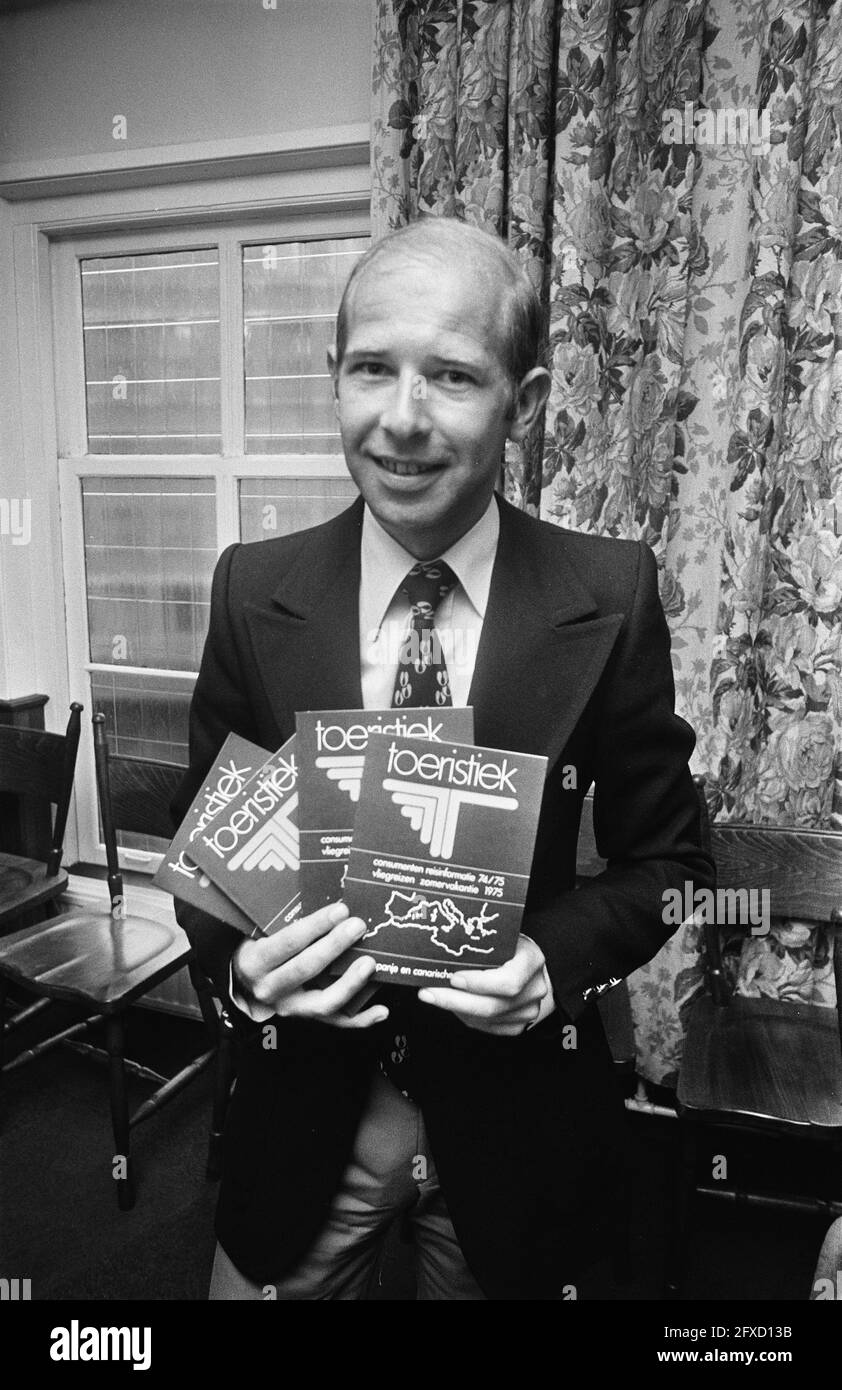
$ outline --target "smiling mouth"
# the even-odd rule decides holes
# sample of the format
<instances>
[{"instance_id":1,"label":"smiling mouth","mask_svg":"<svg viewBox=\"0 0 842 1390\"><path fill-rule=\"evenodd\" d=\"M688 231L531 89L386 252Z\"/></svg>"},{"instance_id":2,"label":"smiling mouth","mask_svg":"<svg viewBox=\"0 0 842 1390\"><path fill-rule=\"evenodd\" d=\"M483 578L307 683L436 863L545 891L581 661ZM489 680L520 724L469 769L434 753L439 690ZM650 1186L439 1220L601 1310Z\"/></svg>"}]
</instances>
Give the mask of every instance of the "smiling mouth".
<instances>
[{"instance_id":1,"label":"smiling mouth","mask_svg":"<svg viewBox=\"0 0 842 1390\"><path fill-rule=\"evenodd\" d=\"M435 463L422 463L414 461L404 461L386 457L379 457L375 460L379 466L394 476L416 476L436 471L439 465Z\"/></svg>"}]
</instances>

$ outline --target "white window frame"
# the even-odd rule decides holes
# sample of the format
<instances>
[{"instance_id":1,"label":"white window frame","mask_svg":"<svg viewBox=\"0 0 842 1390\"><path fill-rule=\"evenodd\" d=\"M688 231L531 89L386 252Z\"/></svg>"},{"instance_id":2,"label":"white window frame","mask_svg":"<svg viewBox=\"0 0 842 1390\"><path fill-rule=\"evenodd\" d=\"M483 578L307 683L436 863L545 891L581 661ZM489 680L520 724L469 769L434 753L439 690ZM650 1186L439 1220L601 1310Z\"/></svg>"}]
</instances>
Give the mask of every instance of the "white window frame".
<instances>
[{"instance_id":1,"label":"white window frame","mask_svg":"<svg viewBox=\"0 0 842 1390\"><path fill-rule=\"evenodd\" d=\"M214 479L217 496L217 537L220 547L239 535L238 488L241 479L348 476L342 456L246 454L238 444L243 438L243 394L234 385L242 379L242 281L239 258L241 246L370 234L368 147L358 131L329 148L322 141L311 168L302 168L308 144L305 131L301 150L283 155L276 173L185 183L168 182L147 187L10 203L16 294L22 459L20 495L30 495L43 520L25 558L39 578L31 583L31 606L23 618L30 640L27 689L49 692L48 727L63 729L70 700L79 699L85 706L73 812L68 825L65 861L104 862L98 836L90 720L90 671L82 530L81 479L90 476L199 476ZM87 455L80 282L78 260L88 256L184 248L219 244L223 364L222 451L215 455ZM160 856L123 851L124 866L154 871ZM6 670L14 675L14 632L2 634ZM195 673L164 673L170 678L192 680Z\"/></svg>"}]
</instances>

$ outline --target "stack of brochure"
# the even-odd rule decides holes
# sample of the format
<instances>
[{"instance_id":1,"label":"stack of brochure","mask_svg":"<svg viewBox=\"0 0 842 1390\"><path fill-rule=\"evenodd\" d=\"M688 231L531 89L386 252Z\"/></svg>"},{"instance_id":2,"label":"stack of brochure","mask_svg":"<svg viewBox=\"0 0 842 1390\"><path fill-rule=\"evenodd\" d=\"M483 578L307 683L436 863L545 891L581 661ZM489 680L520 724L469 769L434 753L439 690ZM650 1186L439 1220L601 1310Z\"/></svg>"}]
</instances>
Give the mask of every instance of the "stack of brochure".
<instances>
[{"instance_id":1,"label":"stack of brochure","mask_svg":"<svg viewBox=\"0 0 842 1390\"><path fill-rule=\"evenodd\" d=\"M546 769L545 757L474 746L471 708L299 712L296 734L273 755L234 735L228 737L161 865L154 882L251 936L266 935L340 897L370 930L333 968L340 972L356 954L374 957L376 981L415 986L445 981L456 971L497 967L514 955L524 908Z\"/></svg>"}]
</instances>

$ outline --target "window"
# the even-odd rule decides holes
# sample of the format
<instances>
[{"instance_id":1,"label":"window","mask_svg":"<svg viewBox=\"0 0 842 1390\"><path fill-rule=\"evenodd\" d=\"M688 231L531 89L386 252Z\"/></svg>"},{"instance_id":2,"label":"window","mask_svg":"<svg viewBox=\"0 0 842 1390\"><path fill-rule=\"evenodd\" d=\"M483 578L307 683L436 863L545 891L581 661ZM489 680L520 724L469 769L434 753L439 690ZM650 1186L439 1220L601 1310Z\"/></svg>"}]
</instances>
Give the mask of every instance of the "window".
<instances>
[{"instance_id":1,"label":"window","mask_svg":"<svg viewBox=\"0 0 842 1390\"><path fill-rule=\"evenodd\" d=\"M113 745L120 752L186 762L188 710L207 625L211 578L217 554L230 542L282 535L332 517L357 494L342 457L325 357L345 279L369 243L357 214L349 225L286 235L268 228L147 234L60 242L52 248L58 346L59 461L71 669L84 674L86 708L105 712ZM95 817L81 815L80 857L101 858ZM91 768L80 769L80 807L95 805Z\"/></svg>"},{"instance_id":2,"label":"window","mask_svg":"<svg viewBox=\"0 0 842 1390\"><path fill-rule=\"evenodd\" d=\"M195 251L86 259L81 262L81 282L88 451L95 454L206 453L220 451L220 319L219 260L215 248Z\"/></svg>"},{"instance_id":3,"label":"window","mask_svg":"<svg viewBox=\"0 0 842 1390\"><path fill-rule=\"evenodd\" d=\"M325 364L326 352L332 341L336 310L350 269L364 247L354 240L270 245L245 249L243 268L243 306L245 330L245 436L247 453L295 452L305 454L337 451L339 442Z\"/></svg>"}]
</instances>

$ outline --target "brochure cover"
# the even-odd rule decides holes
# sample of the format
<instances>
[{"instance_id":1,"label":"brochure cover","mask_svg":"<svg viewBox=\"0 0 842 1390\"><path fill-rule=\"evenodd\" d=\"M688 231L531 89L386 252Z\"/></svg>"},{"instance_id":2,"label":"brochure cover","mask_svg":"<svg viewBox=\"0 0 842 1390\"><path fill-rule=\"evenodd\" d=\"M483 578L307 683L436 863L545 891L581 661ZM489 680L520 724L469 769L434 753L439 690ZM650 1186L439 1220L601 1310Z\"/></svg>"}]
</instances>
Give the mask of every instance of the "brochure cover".
<instances>
[{"instance_id":1,"label":"brochure cover","mask_svg":"<svg viewBox=\"0 0 842 1390\"><path fill-rule=\"evenodd\" d=\"M190 855L221 890L267 935L294 920L301 912L299 872L297 761L294 736L264 762L255 775L210 823L191 841Z\"/></svg>"},{"instance_id":2,"label":"brochure cover","mask_svg":"<svg viewBox=\"0 0 842 1390\"><path fill-rule=\"evenodd\" d=\"M248 936L262 934L257 927L235 903L231 902L190 857L192 842L229 803L237 796L270 756L267 751L235 734L229 734L208 777L188 810L153 879L154 884L236 928Z\"/></svg>"},{"instance_id":3,"label":"brochure cover","mask_svg":"<svg viewBox=\"0 0 842 1390\"><path fill-rule=\"evenodd\" d=\"M368 740L371 735L382 734L439 741L453 739L465 744L473 741L473 709L418 707L405 709L309 711L297 713L297 753L300 769L299 789L301 801L299 827L301 850L301 889L307 914L342 897L344 876L347 865Z\"/></svg>"},{"instance_id":4,"label":"brochure cover","mask_svg":"<svg viewBox=\"0 0 842 1390\"><path fill-rule=\"evenodd\" d=\"M370 923L368 934L337 964L341 971L355 955L371 955L377 963L375 980L415 986L445 981L458 970L495 968L515 954L528 883L547 763L543 756L457 744L423 748L414 740L380 734L369 740L343 896L352 913Z\"/></svg>"}]
</instances>

